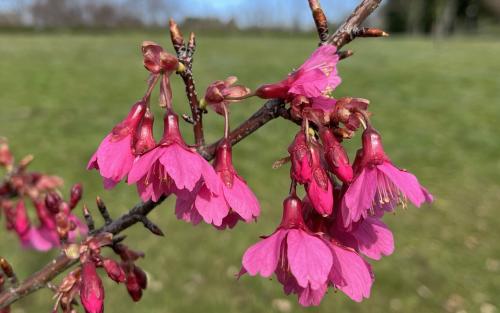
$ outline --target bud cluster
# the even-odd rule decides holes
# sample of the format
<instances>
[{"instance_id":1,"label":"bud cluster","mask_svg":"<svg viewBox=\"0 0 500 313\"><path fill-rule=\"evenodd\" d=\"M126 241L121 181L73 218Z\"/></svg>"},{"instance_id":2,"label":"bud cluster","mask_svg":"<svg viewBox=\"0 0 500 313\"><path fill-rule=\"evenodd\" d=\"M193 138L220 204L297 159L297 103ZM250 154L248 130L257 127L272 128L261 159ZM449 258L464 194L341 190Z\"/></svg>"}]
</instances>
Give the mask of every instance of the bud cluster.
<instances>
[{"instance_id":1,"label":"bud cluster","mask_svg":"<svg viewBox=\"0 0 500 313\"><path fill-rule=\"evenodd\" d=\"M101 233L95 236L90 236L83 242L79 245L74 244L68 247L65 252L70 257L79 259L80 266L68 274L63 280L56 291L56 300L54 312L59 306L63 312L72 312L76 297L78 294L86 313L102 313L104 310L104 303L105 293L102 281L97 269L103 268L108 277L117 283L121 283L125 284L127 290L133 301L139 301L142 296L142 292L147 286L147 277L144 271L134 263L140 258L145 256L141 253L133 251L123 244L114 242L112 234L106 233ZM101 251L104 246L110 247L120 257L120 262L114 260L114 259L102 256Z\"/></svg>"},{"instance_id":2,"label":"bud cluster","mask_svg":"<svg viewBox=\"0 0 500 313\"><path fill-rule=\"evenodd\" d=\"M16 165L5 140L0 145L0 165L7 170L6 179L0 186L0 212L4 213L7 230L14 232L18 237L23 247L44 251L57 247L66 242L74 240L78 234L85 235L87 231L85 225L71 212L79 203L82 196L82 185L76 184L72 187L70 193L70 198L67 202L62 199L61 194L58 188L62 186L63 180L56 176L51 176L36 172L29 172L27 168L33 157L26 157ZM34 210L37 222L32 221L28 212L28 202Z\"/></svg>"}]
</instances>

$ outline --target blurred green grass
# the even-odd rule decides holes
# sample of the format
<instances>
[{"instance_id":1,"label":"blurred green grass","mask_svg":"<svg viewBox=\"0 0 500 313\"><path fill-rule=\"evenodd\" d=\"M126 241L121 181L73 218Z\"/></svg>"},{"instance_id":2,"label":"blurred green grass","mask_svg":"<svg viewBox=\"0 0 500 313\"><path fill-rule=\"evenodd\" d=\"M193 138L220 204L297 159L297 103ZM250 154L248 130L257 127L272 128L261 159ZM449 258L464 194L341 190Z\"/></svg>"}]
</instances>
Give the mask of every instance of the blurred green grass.
<instances>
[{"instance_id":1,"label":"blurred green grass","mask_svg":"<svg viewBox=\"0 0 500 313\"><path fill-rule=\"evenodd\" d=\"M498 205L500 198L500 75L500 42L476 41L470 39L436 42L420 39L392 38L376 40L358 40L349 46L356 54L339 65L343 83L336 94L340 96L357 96L370 99L374 124L382 133L386 149L395 163L414 172L435 196L435 204L419 209L411 208L385 218L395 233L396 250L393 255L373 264L376 277L371 298L360 304L354 303L341 293L330 292L319 307L307 311L322 312L494 312L500 309L500 239ZM91 204L96 195L101 195L116 217L138 200L133 187L122 185L111 191L104 191L97 173L85 171L86 162L102 138L144 92L146 75L141 63L140 44L142 40L155 40L171 50L166 35L137 33L112 35L0 35L0 135L8 137L16 156L32 153L37 157L31 168L60 175L67 181L66 193L73 182L84 182L86 202ZM277 282L248 277L235 281L234 274L238 271L242 253L263 234L271 233L279 222L282 200L288 189L287 169L271 170L272 162L286 154L286 149L293 136L296 127L280 119L267 125L235 148L235 164L262 202L262 215L257 224L240 225L231 231L219 232L206 225L193 227L175 219L171 200L152 213L152 219L164 229L167 238L153 237L139 225L127 231L129 245L146 252L146 259L140 263L150 274L150 285L140 304L133 304L122 286L116 287L106 279L106 312L282 312L301 311L294 296L286 297ZM315 39L290 39L247 37L207 37L199 36L194 70L199 93L203 93L209 82L236 74L242 83L251 87L278 80L309 55L316 45ZM22 251L14 242L14 236L3 231L0 241L0 254L13 262L21 280L55 255ZM46 290L26 298L13 306L14 312L50 311L50 292ZM233 106L232 124L236 125L260 106L262 101L252 100ZM223 120L209 113L205 126L209 142L221 135ZM174 104L179 113L188 112L183 86L174 78ZM351 155L360 142L357 136L349 145ZM193 136L185 131L186 140Z\"/></svg>"}]
</instances>

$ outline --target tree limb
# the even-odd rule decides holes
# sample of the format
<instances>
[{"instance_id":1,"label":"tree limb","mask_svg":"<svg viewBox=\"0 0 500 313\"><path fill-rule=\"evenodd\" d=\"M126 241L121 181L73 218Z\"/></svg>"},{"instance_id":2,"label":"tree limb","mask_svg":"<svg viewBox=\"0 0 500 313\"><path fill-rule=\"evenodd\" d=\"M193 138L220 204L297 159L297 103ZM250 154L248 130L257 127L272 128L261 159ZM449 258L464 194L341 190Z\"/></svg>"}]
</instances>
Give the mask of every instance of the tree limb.
<instances>
[{"instance_id":1,"label":"tree limb","mask_svg":"<svg viewBox=\"0 0 500 313\"><path fill-rule=\"evenodd\" d=\"M18 300L43 287L61 273L78 262L65 255L61 254L37 272L33 274L23 281L16 287L7 289L0 293L0 309L8 306ZM266 102L263 106L248 119L230 133L231 144L236 144L257 130L268 122L278 117L282 117L291 120L289 113L283 101L275 99ZM360 25L380 4L381 0L364 0L339 28L328 38L327 42L336 46L338 50L343 46L354 39ZM188 74L181 75L186 85L186 89L193 116L195 139L199 153L207 160L213 159L216 148L220 140L209 145L204 144L203 130L198 100L194 88L194 84L190 69ZM105 232L117 234L138 222L143 222L143 218L164 201L166 197L161 197L157 203L151 201L138 203L127 213L104 226L94 231L94 234ZM175 26L172 39L176 52L185 59L190 68L194 46L194 35L190 39L188 45L184 44L182 37L173 35L180 34ZM311 3L319 3L318 1L311 1Z\"/></svg>"}]
</instances>

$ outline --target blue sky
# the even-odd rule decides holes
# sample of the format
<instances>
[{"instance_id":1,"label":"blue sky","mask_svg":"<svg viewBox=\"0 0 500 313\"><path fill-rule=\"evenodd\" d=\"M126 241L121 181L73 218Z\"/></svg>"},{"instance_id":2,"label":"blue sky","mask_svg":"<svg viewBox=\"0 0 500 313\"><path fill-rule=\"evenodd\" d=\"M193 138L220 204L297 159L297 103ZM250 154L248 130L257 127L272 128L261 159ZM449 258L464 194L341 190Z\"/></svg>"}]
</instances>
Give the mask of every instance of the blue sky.
<instances>
[{"instance_id":1,"label":"blue sky","mask_svg":"<svg viewBox=\"0 0 500 313\"><path fill-rule=\"evenodd\" d=\"M243 26L258 24L290 26L294 24L298 24L302 27L312 27L312 22L308 7L307 0L194 0L163 0L166 9L159 12L153 12L147 9L148 0L67 0L70 2L74 1L79 3L90 2L110 2L122 5L125 7L134 7L134 10L139 9L146 20L153 19L160 21L166 20L166 18L172 16L178 20L182 20L185 16L210 17L216 17L226 21L236 16L238 25ZM360 0L324 0L320 2L330 21L338 21L347 14L358 4ZM16 9L20 3L29 4L36 0L0 0L0 10L9 10Z\"/></svg>"}]
</instances>

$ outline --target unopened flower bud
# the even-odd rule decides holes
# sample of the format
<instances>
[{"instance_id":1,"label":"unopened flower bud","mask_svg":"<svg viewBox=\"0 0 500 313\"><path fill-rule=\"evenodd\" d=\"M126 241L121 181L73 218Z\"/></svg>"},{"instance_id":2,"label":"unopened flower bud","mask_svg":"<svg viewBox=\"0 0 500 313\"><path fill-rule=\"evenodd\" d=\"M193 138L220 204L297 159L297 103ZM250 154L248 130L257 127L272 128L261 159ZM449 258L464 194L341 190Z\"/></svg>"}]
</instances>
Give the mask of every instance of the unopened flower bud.
<instances>
[{"instance_id":1,"label":"unopened flower bud","mask_svg":"<svg viewBox=\"0 0 500 313\"><path fill-rule=\"evenodd\" d=\"M83 191L82 185L79 183L72 186L70 193L70 200L69 205L70 209L71 209L75 208L79 201L81 200Z\"/></svg>"},{"instance_id":2,"label":"unopened flower bud","mask_svg":"<svg viewBox=\"0 0 500 313\"><path fill-rule=\"evenodd\" d=\"M59 212L59 207L62 200L60 196L57 192L50 192L46 194L45 201L45 206L51 213L56 214Z\"/></svg>"},{"instance_id":3,"label":"unopened flower bud","mask_svg":"<svg viewBox=\"0 0 500 313\"><path fill-rule=\"evenodd\" d=\"M103 266L108 276L113 280L118 283L126 282L126 278L125 273L119 264L115 261L111 259L104 259L103 264Z\"/></svg>"},{"instance_id":4,"label":"unopened flower bud","mask_svg":"<svg viewBox=\"0 0 500 313\"><path fill-rule=\"evenodd\" d=\"M324 156L327 163L331 171L342 181L346 183L350 183L353 177L353 172L352 168L349 163L348 155L340 143L336 138L332 130L324 127L320 129L320 137L324 147Z\"/></svg>"},{"instance_id":5,"label":"unopened flower bud","mask_svg":"<svg viewBox=\"0 0 500 313\"><path fill-rule=\"evenodd\" d=\"M155 141L153 133L154 115L148 107L145 113L141 125L137 129L136 133L134 137L134 145L133 150L134 154L138 155L143 154L152 149L156 146L156 141Z\"/></svg>"},{"instance_id":6,"label":"unopened flower bud","mask_svg":"<svg viewBox=\"0 0 500 313\"><path fill-rule=\"evenodd\" d=\"M134 266L133 270L136 277L139 285L143 290L147 288L147 276L145 272L140 268L139 267L134 265Z\"/></svg>"},{"instance_id":7,"label":"unopened flower bud","mask_svg":"<svg viewBox=\"0 0 500 313\"><path fill-rule=\"evenodd\" d=\"M286 84L278 83L274 84L266 84L262 85L256 89L255 94L259 97L263 99L271 99L275 98L284 99L287 97L287 93L289 88Z\"/></svg>"},{"instance_id":8,"label":"unopened flower bud","mask_svg":"<svg viewBox=\"0 0 500 313\"><path fill-rule=\"evenodd\" d=\"M126 287L128 292L132 299L132 300L136 302L140 300L142 296L142 289L140 285L137 277L134 272L129 272L127 276L126 283Z\"/></svg>"},{"instance_id":9,"label":"unopened flower bud","mask_svg":"<svg viewBox=\"0 0 500 313\"><path fill-rule=\"evenodd\" d=\"M100 278L97 273L96 268L94 263L90 261L85 261L82 265L80 295L81 302L84 308L87 313L102 313L104 308L104 289Z\"/></svg>"}]
</instances>

